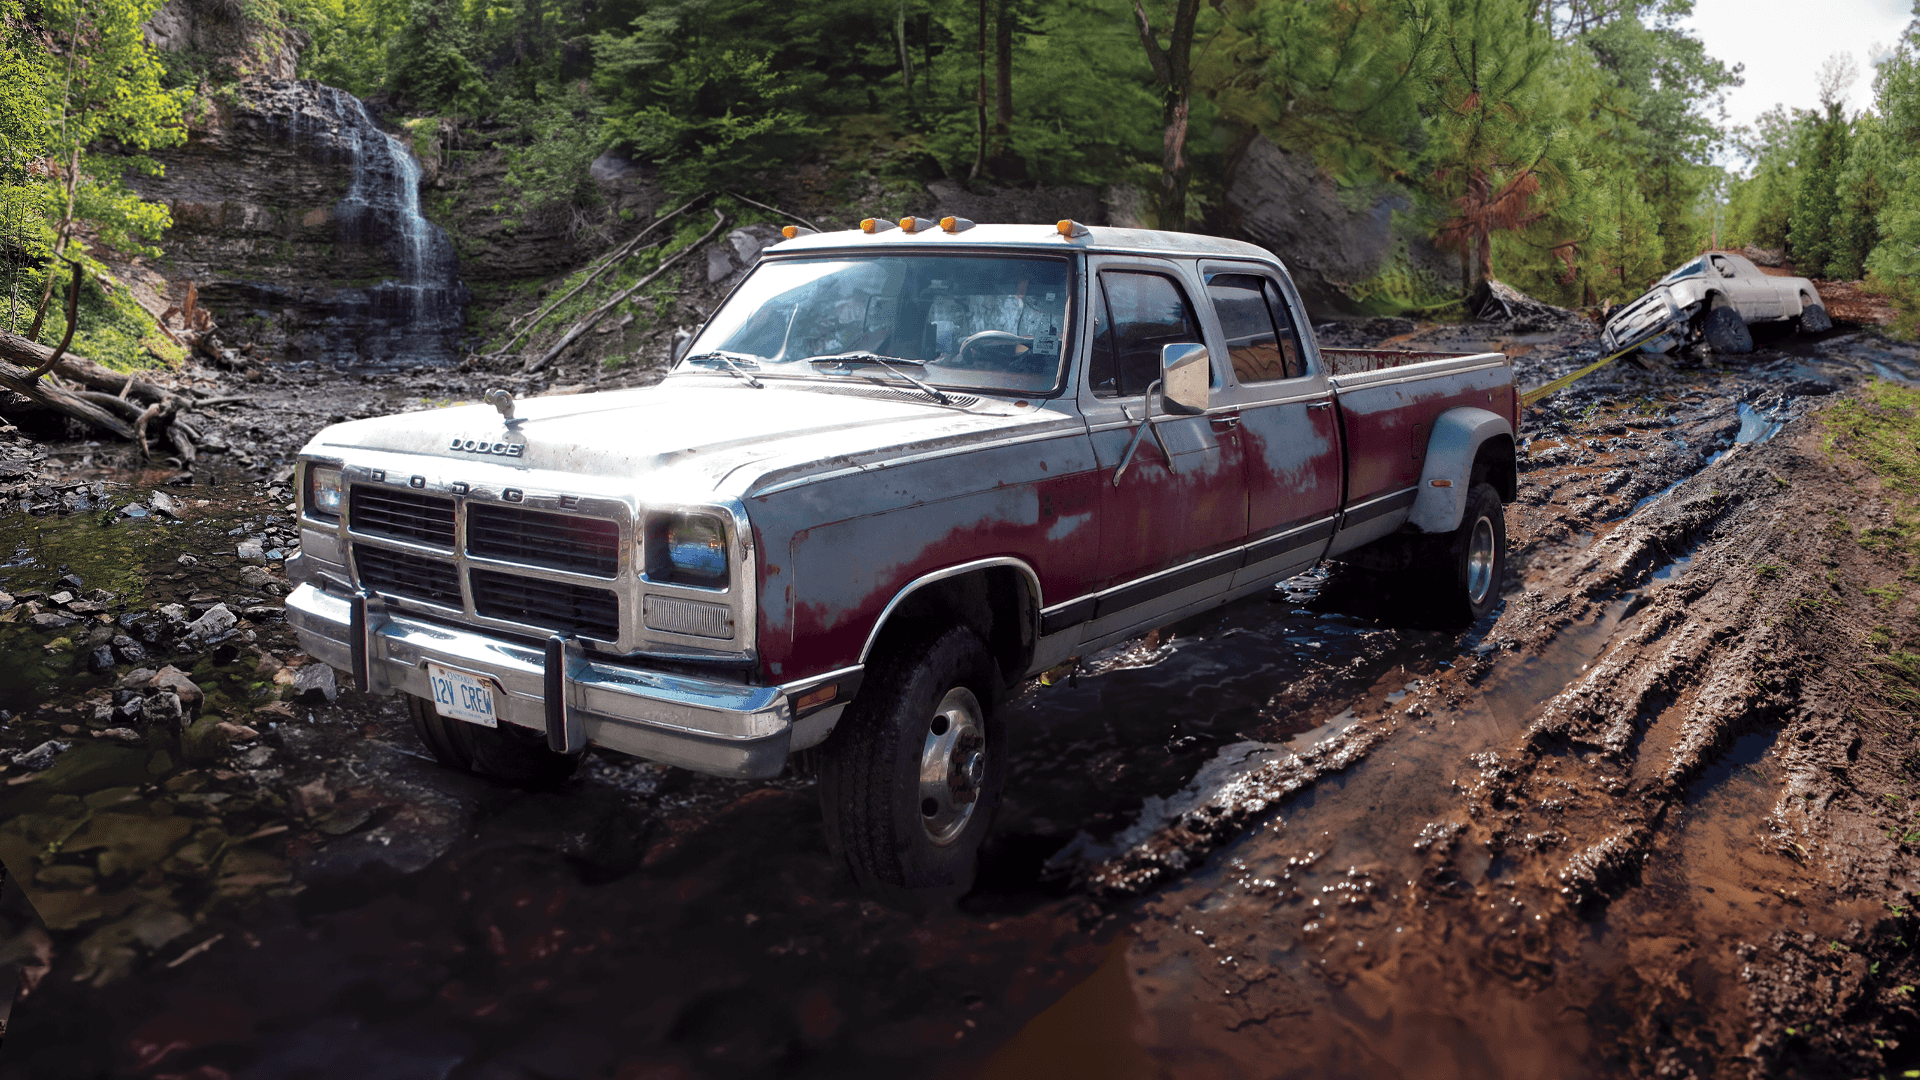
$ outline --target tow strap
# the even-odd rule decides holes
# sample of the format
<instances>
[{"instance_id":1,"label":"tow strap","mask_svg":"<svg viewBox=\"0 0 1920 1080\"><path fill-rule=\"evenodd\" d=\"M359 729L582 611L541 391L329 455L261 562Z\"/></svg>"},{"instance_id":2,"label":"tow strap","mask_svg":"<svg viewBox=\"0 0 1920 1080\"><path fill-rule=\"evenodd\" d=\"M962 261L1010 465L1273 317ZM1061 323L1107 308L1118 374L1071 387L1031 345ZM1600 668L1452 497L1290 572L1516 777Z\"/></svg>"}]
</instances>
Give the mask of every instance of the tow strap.
<instances>
[{"instance_id":1,"label":"tow strap","mask_svg":"<svg viewBox=\"0 0 1920 1080\"><path fill-rule=\"evenodd\" d=\"M1539 387L1522 392L1520 399L1523 406L1531 405L1588 375L1605 367L1667 331L1664 326L1659 333L1649 334L1617 352L1569 374L1565 375Z\"/></svg>"}]
</instances>

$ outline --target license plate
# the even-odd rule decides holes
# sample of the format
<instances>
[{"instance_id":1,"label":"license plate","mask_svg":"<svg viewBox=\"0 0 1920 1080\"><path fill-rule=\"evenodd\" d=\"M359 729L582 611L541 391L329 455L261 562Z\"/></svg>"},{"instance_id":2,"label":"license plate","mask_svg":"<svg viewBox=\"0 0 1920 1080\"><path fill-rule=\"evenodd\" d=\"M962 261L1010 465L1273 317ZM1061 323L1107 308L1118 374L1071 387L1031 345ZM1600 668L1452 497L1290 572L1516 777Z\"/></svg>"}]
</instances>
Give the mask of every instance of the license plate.
<instances>
[{"instance_id":1,"label":"license plate","mask_svg":"<svg viewBox=\"0 0 1920 1080\"><path fill-rule=\"evenodd\" d=\"M499 726L494 699L496 688L490 680L448 669L429 663L427 667L436 710L440 715L459 719L492 728Z\"/></svg>"}]
</instances>

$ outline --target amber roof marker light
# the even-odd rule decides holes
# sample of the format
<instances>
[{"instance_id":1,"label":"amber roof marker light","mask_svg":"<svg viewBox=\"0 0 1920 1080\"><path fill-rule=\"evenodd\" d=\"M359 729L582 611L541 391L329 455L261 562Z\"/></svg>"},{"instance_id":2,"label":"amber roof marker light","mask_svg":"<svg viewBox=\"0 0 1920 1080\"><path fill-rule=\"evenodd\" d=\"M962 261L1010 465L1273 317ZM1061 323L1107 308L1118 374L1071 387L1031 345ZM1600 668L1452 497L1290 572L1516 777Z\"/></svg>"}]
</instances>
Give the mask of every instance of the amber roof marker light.
<instances>
[{"instance_id":1,"label":"amber roof marker light","mask_svg":"<svg viewBox=\"0 0 1920 1080\"><path fill-rule=\"evenodd\" d=\"M891 220L875 218L865 218L860 223L860 228L864 233L875 234L891 230L899 226Z\"/></svg>"},{"instance_id":2,"label":"amber roof marker light","mask_svg":"<svg viewBox=\"0 0 1920 1080\"><path fill-rule=\"evenodd\" d=\"M1063 237L1070 239L1089 236L1090 232L1087 227L1071 219L1062 219L1056 222L1055 229Z\"/></svg>"},{"instance_id":3,"label":"amber roof marker light","mask_svg":"<svg viewBox=\"0 0 1920 1080\"><path fill-rule=\"evenodd\" d=\"M948 233L960 233L972 228L976 225L972 220L951 216L947 216L940 219L939 224L940 228Z\"/></svg>"},{"instance_id":4,"label":"amber roof marker light","mask_svg":"<svg viewBox=\"0 0 1920 1080\"><path fill-rule=\"evenodd\" d=\"M906 233L917 233L927 231L936 227L939 223L930 219L911 216L900 219L899 226Z\"/></svg>"},{"instance_id":5,"label":"amber roof marker light","mask_svg":"<svg viewBox=\"0 0 1920 1080\"><path fill-rule=\"evenodd\" d=\"M789 240L806 235L816 235L818 230L795 225L788 225L781 228L781 234L784 238Z\"/></svg>"}]
</instances>

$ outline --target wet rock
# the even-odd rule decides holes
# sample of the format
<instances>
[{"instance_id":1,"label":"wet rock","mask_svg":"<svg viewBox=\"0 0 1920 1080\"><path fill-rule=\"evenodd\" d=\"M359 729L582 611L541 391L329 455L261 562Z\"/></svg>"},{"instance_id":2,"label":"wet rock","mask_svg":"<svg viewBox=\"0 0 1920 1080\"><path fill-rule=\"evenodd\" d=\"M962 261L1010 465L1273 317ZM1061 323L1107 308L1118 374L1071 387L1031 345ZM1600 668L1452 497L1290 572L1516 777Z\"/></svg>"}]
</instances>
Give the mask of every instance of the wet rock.
<instances>
[{"instance_id":1,"label":"wet rock","mask_svg":"<svg viewBox=\"0 0 1920 1080\"><path fill-rule=\"evenodd\" d=\"M168 664L152 677L151 686L170 691L177 695L183 705L190 709L196 708L204 699L203 691L182 671Z\"/></svg>"},{"instance_id":2,"label":"wet rock","mask_svg":"<svg viewBox=\"0 0 1920 1080\"><path fill-rule=\"evenodd\" d=\"M119 514L130 519L142 519L148 517L150 512L143 504L130 504L119 509Z\"/></svg>"},{"instance_id":3,"label":"wet rock","mask_svg":"<svg viewBox=\"0 0 1920 1080\"><path fill-rule=\"evenodd\" d=\"M251 588L261 588L273 582L274 578L272 572L263 566L251 565L242 569L238 576L241 583Z\"/></svg>"},{"instance_id":4,"label":"wet rock","mask_svg":"<svg viewBox=\"0 0 1920 1080\"><path fill-rule=\"evenodd\" d=\"M108 739L128 744L142 744L146 741L144 737L132 729L125 727L114 727L101 730L95 733L97 738Z\"/></svg>"},{"instance_id":5,"label":"wet rock","mask_svg":"<svg viewBox=\"0 0 1920 1080\"><path fill-rule=\"evenodd\" d=\"M46 598L52 604L63 607L73 602L76 598L73 592L63 590L50 595Z\"/></svg>"},{"instance_id":6,"label":"wet rock","mask_svg":"<svg viewBox=\"0 0 1920 1080\"><path fill-rule=\"evenodd\" d=\"M238 620L223 602L210 608L198 619L187 625L185 633L187 637L209 642L232 630Z\"/></svg>"},{"instance_id":7,"label":"wet rock","mask_svg":"<svg viewBox=\"0 0 1920 1080\"><path fill-rule=\"evenodd\" d=\"M106 614L108 610L107 605L87 600L77 599L67 605L66 610L71 614L78 616L92 616Z\"/></svg>"},{"instance_id":8,"label":"wet rock","mask_svg":"<svg viewBox=\"0 0 1920 1080\"><path fill-rule=\"evenodd\" d=\"M706 255L707 265L707 280L709 284L721 282L730 276L736 269L733 259L726 251L719 247L708 248Z\"/></svg>"},{"instance_id":9,"label":"wet rock","mask_svg":"<svg viewBox=\"0 0 1920 1080\"><path fill-rule=\"evenodd\" d=\"M176 561L178 565L190 567L199 565L200 561L198 557L184 553L177 556Z\"/></svg>"},{"instance_id":10,"label":"wet rock","mask_svg":"<svg viewBox=\"0 0 1920 1080\"><path fill-rule=\"evenodd\" d=\"M114 655L123 663L138 665L146 660L147 654L143 645L131 637L123 634L113 636L110 642Z\"/></svg>"},{"instance_id":11,"label":"wet rock","mask_svg":"<svg viewBox=\"0 0 1920 1080\"><path fill-rule=\"evenodd\" d=\"M235 744L249 742L258 738L258 731L250 727L232 722L216 716L209 715L194 722L183 731L181 743L183 752L189 760L210 760L219 756Z\"/></svg>"},{"instance_id":12,"label":"wet rock","mask_svg":"<svg viewBox=\"0 0 1920 1080\"><path fill-rule=\"evenodd\" d=\"M68 589L79 592L85 589L84 579L77 574L67 573L58 579L58 583Z\"/></svg>"},{"instance_id":13,"label":"wet rock","mask_svg":"<svg viewBox=\"0 0 1920 1080\"><path fill-rule=\"evenodd\" d=\"M127 674L116 684L118 689L132 691L139 691L149 687L156 673L153 669L143 668L137 668Z\"/></svg>"},{"instance_id":14,"label":"wet rock","mask_svg":"<svg viewBox=\"0 0 1920 1080\"><path fill-rule=\"evenodd\" d=\"M109 672L115 667L117 662L113 651L109 645L102 645L90 651L87 662L89 670L97 674Z\"/></svg>"},{"instance_id":15,"label":"wet rock","mask_svg":"<svg viewBox=\"0 0 1920 1080\"><path fill-rule=\"evenodd\" d=\"M176 498L163 492L153 491L148 504L155 513L178 519L180 515L181 504Z\"/></svg>"},{"instance_id":16,"label":"wet rock","mask_svg":"<svg viewBox=\"0 0 1920 1080\"><path fill-rule=\"evenodd\" d=\"M4 612L11 609L15 605L16 601L12 595L0 590L0 612Z\"/></svg>"},{"instance_id":17,"label":"wet rock","mask_svg":"<svg viewBox=\"0 0 1920 1080\"><path fill-rule=\"evenodd\" d=\"M179 697L168 690L146 699L142 706L142 717L147 724L164 727L169 730L177 730L181 727L184 716L184 711Z\"/></svg>"},{"instance_id":18,"label":"wet rock","mask_svg":"<svg viewBox=\"0 0 1920 1080\"><path fill-rule=\"evenodd\" d=\"M291 684L294 700L310 703L324 702L330 704L338 698L338 690L334 670L328 664L312 663L304 666L295 673Z\"/></svg>"},{"instance_id":19,"label":"wet rock","mask_svg":"<svg viewBox=\"0 0 1920 1080\"><path fill-rule=\"evenodd\" d=\"M258 538L248 538L240 543L237 549L239 557L244 560L259 562L267 560L263 541Z\"/></svg>"},{"instance_id":20,"label":"wet rock","mask_svg":"<svg viewBox=\"0 0 1920 1080\"><path fill-rule=\"evenodd\" d=\"M14 757L12 764L30 771L42 771L52 766L58 755L69 748L69 743L57 740L48 740Z\"/></svg>"}]
</instances>

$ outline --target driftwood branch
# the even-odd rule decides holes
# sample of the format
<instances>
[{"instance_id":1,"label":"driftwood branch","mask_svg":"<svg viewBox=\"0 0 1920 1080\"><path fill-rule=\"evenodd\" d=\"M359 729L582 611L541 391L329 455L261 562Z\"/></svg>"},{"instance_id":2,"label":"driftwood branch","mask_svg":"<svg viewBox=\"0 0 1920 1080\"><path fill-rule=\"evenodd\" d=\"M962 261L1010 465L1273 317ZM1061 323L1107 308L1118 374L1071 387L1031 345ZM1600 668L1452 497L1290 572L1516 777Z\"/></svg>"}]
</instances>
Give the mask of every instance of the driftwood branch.
<instances>
[{"instance_id":1,"label":"driftwood branch","mask_svg":"<svg viewBox=\"0 0 1920 1080\"><path fill-rule=\"evenodd\" d=\"M685 256L709 243L727 225L727 219L720 211L715 210L716 222L709 231L693 243L670 256L655 269L630 287L624 290L578 322L542 356L523 367L525 373L535 372L545 367L608 313L635 293L658 278Z\"/></svg>"},{"instance_id":2,"label":"driftwood branch","mask_svg":"<svg viewBox=\"0 0 1920 1080\"><path fill-rule=\"evenodd\" d=\"M65 332L58 346L54 348L44 362L28 373L28 379L37 380L55 367L71 343L77 324L77 307L83 271L82 264L75 260L67 259L72 268L72 277L68 297Z\"/></svg>"},{"instance_id":3,"label":"driftwood branch","mask_svg":"<svg viewBox=\"0 0 1920 1080\"><path fill-rule=\"evenodd\" d=\"M197 455L198 430L177 415L182 408L192 408L196 403L134 375L112 371L83 357L47 348L18 335L0 332L0 388L12 391L48 409L80 421L102 431L135 442L142 456L148 456L147 436L150 429L161 431L184 463L191 463ZM63 386L62 379L75 383L80 389Z\"/></svg>"},{"instance_id":4,"label":"driftwood branch","mask_svg":"<svg viewBox=\"0 0 1920 1080\"><path fill-rule=\"evenodd\" d=\"M43 406L125 439L134 438L134 428L129 423L98 405L62 388L31 377L30 370L0 360L0 388L10 390Z\"/></svg>"},{"instance_id":5,"label":"driftwood branch","mask_svg":"<svg viewBox=\"0 0 1920 1080\"><path fill-rule=\"evenodd\" d=\"M819 228L808 219L776 207L753 200L735 191L729 190L728 195L744 203L790 219L818 232Z\"/></svg>"},{"instance_id":6,"label":"driftwood branch","mask_svg":"<svg viewBox=\"0 0 1920 1080\"><path fill-rule=\"evenodd\" d=\"M580 283L536 314L528 325L517 332L495 355L503 356L509 353L517 343L548 317L552 312L593 283L603 273L635 253L641 241L667 223L675 219L709 196L703 193L661 218L657 219L611 254Z\"/></svg>"},{"instance_id":7,"label":"driftwood branch","mask_svg":"<svg viewBox=\"0 0 1920 1080\"><path fill-rule=\"evenodd\" d=\"M125 391L130 398L149 403L174 396L164 388L125 373L113 371L81 356L70 354L57 358L50 372L93 390L116 395ZM0 332L0 360L28 368L38 368L53 357L53 350L15 334Z\"/></svg>"}]
</instances>

